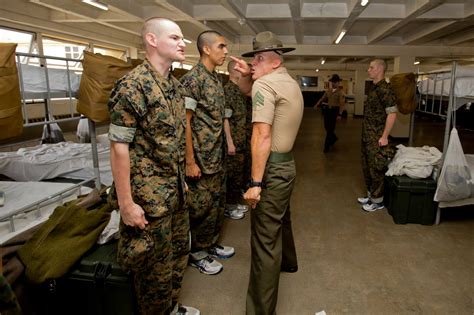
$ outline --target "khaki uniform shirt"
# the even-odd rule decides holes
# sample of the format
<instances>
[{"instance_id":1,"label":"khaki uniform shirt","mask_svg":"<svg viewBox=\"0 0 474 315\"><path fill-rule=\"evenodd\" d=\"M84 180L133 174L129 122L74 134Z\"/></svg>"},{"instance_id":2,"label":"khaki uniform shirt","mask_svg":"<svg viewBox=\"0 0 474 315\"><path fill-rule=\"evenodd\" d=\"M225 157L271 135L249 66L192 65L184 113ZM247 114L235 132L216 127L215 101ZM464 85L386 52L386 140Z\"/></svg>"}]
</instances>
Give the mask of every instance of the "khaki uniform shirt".
<instances>
[{"instance_id":1,"label":"khaki uniform shirt","mask_svg":"<svg viewBox=\"0 0 474 315\"><path fill-rule=\"evenodd\" d=\"M224 141L223 122L225 110L225 102L224 91L221 80L217 72L209 72L200 61L196 66L181 78L181 82L186 90L186 109L194 111L193 117L191 123L194 153L196 162L204 174L213 174L218 172L223 168Z\"/></svg>"},{"instance_id":2,"label":"khaki uniform shirt","mask_svg":"<svg viewBox=\"0 0 474 315\"><path fill-rule=\"evenodd\" d=\"M340 107L341 105L341 101L344 102L344 93L341 88L337 88L334 92L333 89L328 89L330 90L326 91L326 95L328 100L328 106L331 107Z\"/></svg>"},{"instance_id":3,"label":"khaki uniform shirt","mask_svg":"<svg viewBox=\"0 0 474 315\"><path fill-rule=\"evenodd\" d=\"M185 126L186 122L183 90L181 84L171 75L167 78L162 77L146 59L142 64L117 81L111 95L108 105L111 117L109 132L109 140L117 142L129 143L131 189L134 202L140 205L149 216L156 217L168 214L167 209L175 209L179 201L179 191L184 191ZM111 195L111 200L116 202L116 193L113 185Z\"/></svg>"},{"instance_id":4,"label":"khaki uniform shirt","mask_svg":"<svg viewBox=\"0 0 474 315\"><path fill-rule=\"evenodd\" d=\"M252 122L262 122L272 125L272 138L271 151L282 153L291 152L303 116L304 104L302 93L297 83L287 72L286 68L280 67L270 73L263 76L254 82L252 89L253 115Z\"/></svg>"}]
</instances>

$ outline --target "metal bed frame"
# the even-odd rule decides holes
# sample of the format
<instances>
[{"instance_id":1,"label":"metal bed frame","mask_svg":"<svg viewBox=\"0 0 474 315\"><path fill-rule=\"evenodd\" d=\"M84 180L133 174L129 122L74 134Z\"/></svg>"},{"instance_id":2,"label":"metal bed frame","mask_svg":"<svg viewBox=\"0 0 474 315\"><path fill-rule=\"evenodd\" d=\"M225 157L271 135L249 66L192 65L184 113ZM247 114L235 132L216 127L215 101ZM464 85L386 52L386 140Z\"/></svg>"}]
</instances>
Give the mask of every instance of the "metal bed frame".
<instances>
[{"instance_id":1,"label":"metal bed frame","mask_svg":"<svg viewBox=\"0 0 474 315\"><path fill-rule=\"evenodd\" d=\"M71 79L69 73L69 62L81 62L83 60L42 55L16 52L16 54L22 98L22 110L24 121L24 127L30 127L40 125L48 125L60 122L79 120L81 117L75 115L73 100L73 96L71 86ZM44 99L45 107L44 106L45 121L30 123L28 120L27 104L25 99L24 82L20 57L37 58L41 61L42 67L44 70L46 82L46 91ZM88 119L89 130L91 138L92 154L94 173L94 177L80 182L70 187L50 196L44 198L32 204L25 206L10 214L6 215L0 215L0 222L9 221L11 233L15 231L14 216L36 210L43 206L50 204L58 200L62 200L68 192L88 183L94 182L96 188L100 190L101 186L99 168L99 162L97 149L96 132L95 124L92 120ZM47 59L61 60L66 62L66 66L69 90L66 95L69 99L69 105L70 115L66 118L55 119L50 113L49 106L53 98L57 97L56 93L51 92L47 62Z\"/></svg>"}]
</instances>

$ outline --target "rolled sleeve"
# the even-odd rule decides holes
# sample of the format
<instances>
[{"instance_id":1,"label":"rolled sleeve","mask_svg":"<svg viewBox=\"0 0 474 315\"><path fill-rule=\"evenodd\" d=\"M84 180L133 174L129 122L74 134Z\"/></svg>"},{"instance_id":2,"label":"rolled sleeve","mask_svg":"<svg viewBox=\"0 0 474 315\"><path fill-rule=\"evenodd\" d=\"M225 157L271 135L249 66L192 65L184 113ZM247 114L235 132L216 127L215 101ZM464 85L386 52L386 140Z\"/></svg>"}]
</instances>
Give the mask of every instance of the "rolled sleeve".
<instances>
[{"instance_id":1,"label":"rolled sleeve","mask_svg":"<svg viewBox=\"0 0 474 315\"><path fill-rule=\"evenodd\" d=\"M223 117L228 118L232 117L233 112L232 109L228 108L226 108L225 111L225 116Z\"/></svg>"},{"instance_id":2,"label":"rolled sleeve","mask_svg":"<svg viewBox=\"0 0 474 315\"><path fill-rule=\"evenodd\" d=\"M121 142L126 143L130 143L133 141L135 134L136 128L132 128L120 126L114 124L110 124L109 129L108 137L110 141Z\"/></svg>"},{"instance_id":3,"label":"rolled sleeve","mask_svg":"<svg viewBox=\"0 0 474 315\"><path fill-rule=\"evenodd\" d=\"M387 115L393 113L397 113L398 111L398 110L397 106L389 106L391 107L386 107L385 110L387 114Z\"/></svg>"},{"instance_id":4,"label":"rolled sleeve","mask_svg":"<svg viewBox=\"0 0 474 315\"><path fill-rule=\"evenodd\" d=\"M189 97L185 97L185 108L189 110L195 111L197 106L197 101L194 99Z\"/></svg>"}]
</instances>

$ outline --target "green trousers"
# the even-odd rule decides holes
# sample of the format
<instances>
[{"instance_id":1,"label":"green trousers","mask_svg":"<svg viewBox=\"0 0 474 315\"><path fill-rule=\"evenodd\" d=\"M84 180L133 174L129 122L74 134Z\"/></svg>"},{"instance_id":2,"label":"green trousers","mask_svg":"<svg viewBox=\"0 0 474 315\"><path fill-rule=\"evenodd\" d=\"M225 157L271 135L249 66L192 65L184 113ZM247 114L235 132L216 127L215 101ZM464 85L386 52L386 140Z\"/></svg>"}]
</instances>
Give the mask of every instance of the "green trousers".
<instances>
[{"instance_id":1,"label":"green trousers","mask_svg":"<svg viewBox=\"0 0 474 315\"><path fill-rule=\"evenodd\" d=\"M384 178L387 168L381 169L377 169L376 164L376 155L379 149L378 143L378 139L370 139L367 141L362 141L361 150L361 154L362 168L364 176L367 192L370 197L372 202L379 203L383 202L384 192Z\"/></svg>"},{"instance_id":2,"label":"green trousers","mask_svg":"<svg viewBox=\"0 0 474 315\"><path fill-rule=\"evenodd\" d=\"M192 253L209 248L218 241L224 220L224 212L226 193L226 172L222 170L214 174L202 174L201 178L195 180L187 179L189 189L187 196L187 206L189 213L191 232L191 251Z\"/></svg>"},{"instance_id":3,"label":"green trousers","mask_svg":"<svg viewBox=\"0 0 474 315\"><path fill-rule=\"evenodd\" d=\"M145 229L127 226L121 222L118 252L118 260L124 269L132 273L138 309L138 313L142 315L168 315L173 307L177 303L185 270L187 265L189 253L189 215L181 200L179 206L171 211L169 215L157 218L147 217L149 223Z\"/></svg>"},{"instance_id":4,"label":"green trousers","mask_svg":"<svg viewBox=\"0 0 474 315\"><path fill-rule=\"evenodd\" d=\"M280 271L281 265L296 266L297 260L291 224L290 199L296 176L295 164L291 154L281 155L272 153L266 166L264 177L265 186L262 191L260 203L251 212L251 270L246 305L246 314L265 315L271 315L275 313L277 301Z\"/></svg>"}]
</instances>

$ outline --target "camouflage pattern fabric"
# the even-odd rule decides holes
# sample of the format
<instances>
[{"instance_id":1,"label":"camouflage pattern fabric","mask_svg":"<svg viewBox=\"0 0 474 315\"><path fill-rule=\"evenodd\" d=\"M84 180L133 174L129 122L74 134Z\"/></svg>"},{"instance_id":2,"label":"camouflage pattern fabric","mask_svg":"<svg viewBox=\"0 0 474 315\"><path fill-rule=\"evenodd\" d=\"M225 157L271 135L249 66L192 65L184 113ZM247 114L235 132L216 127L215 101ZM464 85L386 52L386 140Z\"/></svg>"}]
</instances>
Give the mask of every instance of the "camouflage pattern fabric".
<instances>
[{"instance_id":1,"label":"camouflage pattern fabric","mask_svg":"<svg viewBox=\"0 0 474 315\"><path fill-rule=\"evenodd\" d=\"M196 162L203 174L213 174L220 171L223 167L224 149L224 141L223 122L225 110L225 102L224 91L220 77L216 72L209 72L200 61L196 66L181 78L181 82L186 90L185 96L190 98L197 102L197 103L191 123L194 153Z\"/></svg>"},{"instance_id":2,"label":"camouflage pattern fabric","mask_svg":"<svg viewBox=\"0 0 474 315\"><path fill-rule=\"evenodd\" d=\"M378 145L378 141L382 135L386 124L387 113L397 112L396 97L390 86L385 80L382 80L374 85L373 89L368 95L364 108L364 117L362 131L362 142L361 146L362 152L362 165L367 191L369 191L372 199L378 202L382 201L384 189L383 188L384 175L386 171L386 167L381 166L380 155L381 149Z\"/></svg>"},{"instance_id":3,"label":"camouflage pattern fabric","mask_svg":"<svg viewBox=\"0 0 474 315\"><path fill-rule=\"evenodd\" d=\"M184 191L185 159L185 127L186 123L183 90L179 82L171 76L167 79L161 77L152 67L147 60L142 65L138 66L132 71L117 82L108 104L111 114L111 128L109 132L109 140L129 143L131 170L131 179L132 195L135 202L142 206L148 216L158 217L170 214L170 209L176 209L179 197L178 190ZM112 185L111 199L116 200L114 185Z\"/></svg>"},{"instance_id":4,"label":"camouflage pattern fabric","mask_svg":"<svg viewBox=\"0 0 474 315\"><path fill-rule=\"evenodd\" d=\"M227 156L226 161L226 171L227 175L226 186L227 191L226 196L226 204L245 204L242 197L245 190L246 186L250 178L245 159L245 155L242 153L237 153L232 156Z\"/></svg>"},{"instance_id":5,"label":"camouflage pattern fabric","mask_svg":"<svg viewBox=\"0 0 474 315\"><path fill-rule=\"evenodd\" d=\"M184 207L184 187L185 127L186 121L183 91L180 83L171 76L163 78L146 59L143 64L138 66L127 75L117 81L108 104L111 115L111 125L108 138L112 141L129 143L130 167L130 180L133 200L144 209L149 224L145 230L125 226L122 222L120 231L121 235L118 248L118 262L127 270L132 271L139 310L143 314L169 314L172 305L177 299L189 251L189 216ZM108 200L114 207L118 208L115 188L113 184Z\"/></svg>"},{"instance_id":6,"label":"camouflage pattern fabric","mask_svg":"<svg viewBox=\"0 0 474 315\"><path fill-rule=\"evenodd\" d=\"M149 225L143 230L121 224L120 229L118 260L125 269L132 272L137 300L137 305L141 314L169 314L172 307L178 300L184 273L188 262L189 252L189 213L181 206L173 215L157 218L147 218Z\"/></svg>"},{"instance_id":7,"label":"camouflage pattern fabric","mask_svg":"<svg viewBox=\"0 0 474 315\"><path fill-rule=\"evenodd\" d=\"M11 315L15 314L16 315L22 314L22 312L19 304L14 292L4 276L0 274L0 314Z\"/></svg>"},{"instance_id":8,"label":"camouflage pattern fabric","mask_svg":"<svg viewBox=\"0 0 474 315\"><path fill-rule=\"evenodd\" d=\"M188 180L189 191L187 195L187 204L189 207L189 212L191 228L191 252L199 251L207 248L216 243L219 238L219 234L223 224L224 218L225 194L226 196L225 183L225 172L223 170L215 174L203 174L199 180Z\"/></svg>"},{"instance_id":9,"label":"camouflage pattern fabric","mask_svg":"<svg viewBox=\"0 0 474 315\"><path fill-rule=\"evenodd\" d=\"M224 86L226 107L232 111L232 116L228 118L233 141L236 148L236 155L226 157L227 185L227 203L232 204L243 203L242 198L243 191L250 178L250 155L251 119L252 108L251 107L251 99L241 93L237 85L230 81Z\"/></svg>"}]
</instances>

